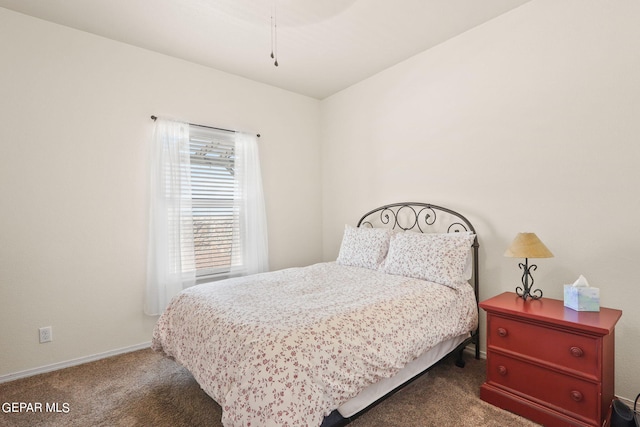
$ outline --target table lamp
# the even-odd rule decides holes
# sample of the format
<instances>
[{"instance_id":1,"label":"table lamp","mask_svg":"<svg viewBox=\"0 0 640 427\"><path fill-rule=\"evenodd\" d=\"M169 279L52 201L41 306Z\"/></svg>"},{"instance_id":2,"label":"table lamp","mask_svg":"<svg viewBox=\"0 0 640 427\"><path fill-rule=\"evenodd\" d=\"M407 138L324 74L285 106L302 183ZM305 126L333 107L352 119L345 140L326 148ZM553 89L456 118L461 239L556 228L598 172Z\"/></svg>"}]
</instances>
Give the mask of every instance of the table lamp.
<instances>
[{"instance_id":1,"label":"table lamp","mask_svg":"<svg viewBox=\"0 0 640 427\"><path fill-rule=\"evenodd\" d=\"M522 287L518 286L516 289L516 294L526 301L529 297L532 299L540 299L544 293L539 289L532 290L534 281L531 271L535 271L538 267L534 264L528 265L528 258L548 258L554 256L545 245L540 240L535 233L518 233L514 240L504 254L505 257L525 258L525 263L519 263L519 267L523 270L522 281Z\"/></svg>"}]
</instances>

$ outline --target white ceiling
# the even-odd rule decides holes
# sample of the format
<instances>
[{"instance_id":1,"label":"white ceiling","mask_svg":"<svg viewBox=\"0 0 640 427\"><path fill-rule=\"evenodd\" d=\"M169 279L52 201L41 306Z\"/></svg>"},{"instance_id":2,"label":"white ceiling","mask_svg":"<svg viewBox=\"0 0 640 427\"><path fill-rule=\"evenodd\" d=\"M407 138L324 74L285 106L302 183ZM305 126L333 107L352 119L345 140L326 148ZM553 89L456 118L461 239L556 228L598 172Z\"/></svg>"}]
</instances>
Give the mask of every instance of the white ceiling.
<instances>
[{"instance_id":1,"label":"white ceiling","mask_svg":"<svg viewBox=\"0 0 640 427\"><path fill-rule=\"evenodd\" d=\"M531 0L0 0L1 7L241 76L315 98L322 99L399 62L498 16ZM276 11L278 68L270 57L272 33L271 18L274 5Z\"/></svg>"}]
</instances>

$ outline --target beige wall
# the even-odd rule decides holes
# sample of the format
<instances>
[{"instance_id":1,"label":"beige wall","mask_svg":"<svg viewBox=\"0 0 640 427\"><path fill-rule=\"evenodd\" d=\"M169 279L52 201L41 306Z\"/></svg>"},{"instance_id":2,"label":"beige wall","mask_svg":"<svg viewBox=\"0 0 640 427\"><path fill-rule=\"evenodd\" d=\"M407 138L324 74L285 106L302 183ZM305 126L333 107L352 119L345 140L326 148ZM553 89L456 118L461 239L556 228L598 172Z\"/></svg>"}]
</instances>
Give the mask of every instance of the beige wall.
<instances>
[{"instance_id":1,"label":"beige wall","mask_svg":"<svg viewBox=\"0 0 640 427\"><path fill-rule=\"evenodd\" d=\"M514 289L520 279L518 260L502 257L505 250L518 231L535 231L556 257L537 260L536 282L547 296L562 299L562 284L573 282L581 274L601 290L601 304L625 312L616 330L616 394L633 399L640 390L640 369L636 360L640 350L640 309L636 278L640 256L640 199L637 188L640 181L640 1L536 0L381 73L323 101L321 110L324 230L324 259L335 259L345 223L354 224L362 213L378 205L399 201L425 201L457 209L476 225L481 245L481 299Z\"/></svg>"},{"instance_id":2,"label":"beige wall","mask_svg":"<svg viewBox=\"0 0 640 427\"><path fill-rule=\"evenodd\" d=\"M155 318L142 315L145 276L147 199L147 149L153 126L150 115L165 115L198 123L259 132L269 232L270 264L275 269L318 262L321 258L321 207L319 151L319 101L210 69L0 9L0 226L0 376L149 342ZM52 325L54 342L38 344L38 327Z\"/></svg>"}]
</instances>

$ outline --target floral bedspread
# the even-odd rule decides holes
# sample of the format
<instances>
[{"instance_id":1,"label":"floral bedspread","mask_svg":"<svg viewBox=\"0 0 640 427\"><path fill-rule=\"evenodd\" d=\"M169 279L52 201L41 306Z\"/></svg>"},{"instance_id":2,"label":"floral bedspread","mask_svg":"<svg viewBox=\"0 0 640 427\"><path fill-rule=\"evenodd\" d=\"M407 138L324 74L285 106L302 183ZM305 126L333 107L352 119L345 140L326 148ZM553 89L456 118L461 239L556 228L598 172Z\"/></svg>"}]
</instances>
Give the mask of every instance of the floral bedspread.
<instances>
[{"instance_id":1,"label":"floral bedspread","mask_svg":"<svg viewBox=\"0 0 640 427\"><path fill-rule=\"evenodd\" d=\"M370 384L394 374L406 364L441 341L475 329L477 322L477 309L472 287L464 283L456 289L420 280L385 274L377 271L322 262L308 267L289 269L191 287L176 296L158 322L153 334L152 348L177 361L188 369L206 393L221 405L223 411L222 422L225 427L319 426L325 416Z\"/></svg>"}]
</instances>

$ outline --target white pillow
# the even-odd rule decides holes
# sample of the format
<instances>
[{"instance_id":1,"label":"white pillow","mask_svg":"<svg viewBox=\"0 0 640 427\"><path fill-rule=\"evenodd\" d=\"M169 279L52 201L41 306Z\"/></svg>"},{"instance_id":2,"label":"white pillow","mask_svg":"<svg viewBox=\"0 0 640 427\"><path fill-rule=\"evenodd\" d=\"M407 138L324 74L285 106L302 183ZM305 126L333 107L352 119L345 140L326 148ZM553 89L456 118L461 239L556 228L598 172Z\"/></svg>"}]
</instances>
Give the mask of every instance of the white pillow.
<instances>
[{"instance_id":1,"label":"white pillow","mask_svg":"<svg viewBox=\"0 0 640 427\"><path fill-rule=\"evenodd\" d=\"M471 233L464 233L426 234L412 232L396 233L391 238L387 257L380 269L385 273L421 279L455 288L458 284L463 283L468 279L467 265L470 254L470 248L474 241L475 235Z\"/></svg>"},{"instance_id":2,"label":"white pillow","mask_svg":"<svg viewBox=\"0 0 640 427\"><path fill-rule=\"evenodd\" d=\"M389 243L392 231L388 229L378 228L366 228L368 227L356 228L346 225L339 254L336 262L343 265L361 267L371 269L378 269L385 257L389 247Z\"/></svg>"}]
</instances>

